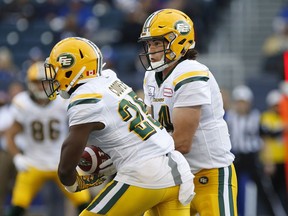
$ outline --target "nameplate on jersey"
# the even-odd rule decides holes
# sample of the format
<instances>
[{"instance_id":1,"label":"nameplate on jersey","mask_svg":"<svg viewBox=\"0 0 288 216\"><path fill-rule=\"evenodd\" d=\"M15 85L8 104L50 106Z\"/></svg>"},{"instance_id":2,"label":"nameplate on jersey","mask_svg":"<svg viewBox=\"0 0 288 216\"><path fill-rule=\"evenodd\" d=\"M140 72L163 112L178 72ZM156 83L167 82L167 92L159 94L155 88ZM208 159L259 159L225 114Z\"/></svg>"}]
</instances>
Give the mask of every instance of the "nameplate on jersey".
<instances>
[{"instance_id":1,"label":"nameplate on jersey","mask_svg":"<svg viewBox=\"0 0 288 216\"><path fill-rule=\"evenodd\" d=\"M164 98L154 98L153 97L152 102L157 102L155 103L160 102L164 102Z\"/></svg>"},{"instance_id":2,"label":"nameplate on jersey","mask_svg":"<svg viewBox=\"0 0 288 216\"><path fill-rule=\"evenodd\" d=\"M110 92L111 91L119 97L128 89L128 86L119 80L114 81L109 87Z\"/></svg>"}]
</instances>

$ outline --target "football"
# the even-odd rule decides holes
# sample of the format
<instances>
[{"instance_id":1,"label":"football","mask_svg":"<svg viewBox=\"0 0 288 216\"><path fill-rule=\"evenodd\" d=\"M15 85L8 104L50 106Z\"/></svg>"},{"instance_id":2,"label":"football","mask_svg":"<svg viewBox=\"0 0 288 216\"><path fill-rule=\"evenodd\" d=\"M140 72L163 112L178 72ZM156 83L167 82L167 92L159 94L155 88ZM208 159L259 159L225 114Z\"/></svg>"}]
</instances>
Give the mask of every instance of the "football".
<instances>
[{"instance_id":1,"label":"football","mask_svg":"<svg viewBox=\"0 0 288 216\"><path fill-rule=\"evenodd\" d=\"M104 152L98 147L93 145L88 145L90 146L86 146L81 156L78 166L80 169L82 171L87 174L96 174L98 173L100 169L99 167L102 163L110 158L109 155Z\"/></svg>"}]
</instances>

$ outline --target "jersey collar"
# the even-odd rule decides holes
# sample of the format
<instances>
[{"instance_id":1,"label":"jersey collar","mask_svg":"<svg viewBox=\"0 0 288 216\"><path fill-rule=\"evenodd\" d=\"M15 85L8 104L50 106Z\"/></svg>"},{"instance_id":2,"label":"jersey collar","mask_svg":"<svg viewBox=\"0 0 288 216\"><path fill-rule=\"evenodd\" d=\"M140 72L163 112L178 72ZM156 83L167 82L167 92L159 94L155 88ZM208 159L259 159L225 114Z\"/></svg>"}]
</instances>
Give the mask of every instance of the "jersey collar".
<instances>
[{"instance_id":1,"label":"jersey collar","mask_svg":"<svg viewBox=\"0 0 288 216\"><path fill-rule=\"evenodd\" d=\"M158 86L159 88L163 82L168 78L178 64L177 64L172 68L171 69L167 74L163 80L162 74L163 76L163 72L155 72L155 79Z\"/></svg>"}]
</instances>

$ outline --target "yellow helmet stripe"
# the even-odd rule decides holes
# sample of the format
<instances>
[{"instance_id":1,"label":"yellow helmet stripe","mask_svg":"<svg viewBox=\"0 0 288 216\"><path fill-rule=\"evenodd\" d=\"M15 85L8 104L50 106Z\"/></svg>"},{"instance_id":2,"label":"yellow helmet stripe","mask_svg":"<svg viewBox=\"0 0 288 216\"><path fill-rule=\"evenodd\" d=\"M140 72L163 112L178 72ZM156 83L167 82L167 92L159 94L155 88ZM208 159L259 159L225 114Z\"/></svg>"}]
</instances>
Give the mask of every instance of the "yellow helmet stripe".
<instances>
[{"instance_id":1,"label":"yellow helmet stripe","mask_svg":"<svg viewBox=\"0 0 288 216\"><path fill-rule=\"evenodd\" d=\"M93 43L91 41L84 38L82 38L76 37L76 38L86 42L87 43L91 46L94 51L96 56L97 56L97 74L100 75L101 75L103 62L103 57L101 52L99 48Z\"/></svg>"}]
</instances>

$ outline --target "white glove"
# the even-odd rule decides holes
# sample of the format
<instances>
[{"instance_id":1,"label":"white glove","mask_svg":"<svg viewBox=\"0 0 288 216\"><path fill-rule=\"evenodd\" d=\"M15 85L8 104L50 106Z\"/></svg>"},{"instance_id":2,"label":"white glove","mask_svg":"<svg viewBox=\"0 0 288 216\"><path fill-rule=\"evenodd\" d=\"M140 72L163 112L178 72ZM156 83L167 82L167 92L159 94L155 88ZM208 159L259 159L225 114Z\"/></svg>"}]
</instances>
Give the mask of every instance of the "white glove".
<instances>
[{"instance_id":1,"label":"white glove","mask_svg":"<svg viewBox=\"0 0 288 216\"><path fill-rule=\"evenodd\" d=\"M185 182L180 185L179 196L179 201L184 205L186 205L190 203L194 197L195 196L195 192L194 191L195 187L193 181L194 180L192 180Z\"/></svg>"},{"instance_id":2,"label":"white glove","mask_svg":"<svg viewBox=\"0 0 288 216\"><path fill-rule=\"evenodd\" d=\"M109 176L115 174L117 171L115 166L114 165L112 160L110 159L107 160L101 164L99 165L100 171L99 170L99 175Z\"/></svg>"},{"instance_id":3,"label":"white glove","mask_svg":"<svg viewBox=\"0 0 288 216\"><path fill-rule=\"evenodd\" d=\"M17 171L21 172L19 171L24 171L28 170L29 166L29 163L27 157L22 154L18 153L20 154L16 154L13 158L13 161L15 166L17 170Z\"/></svg>"}]
</instances>

